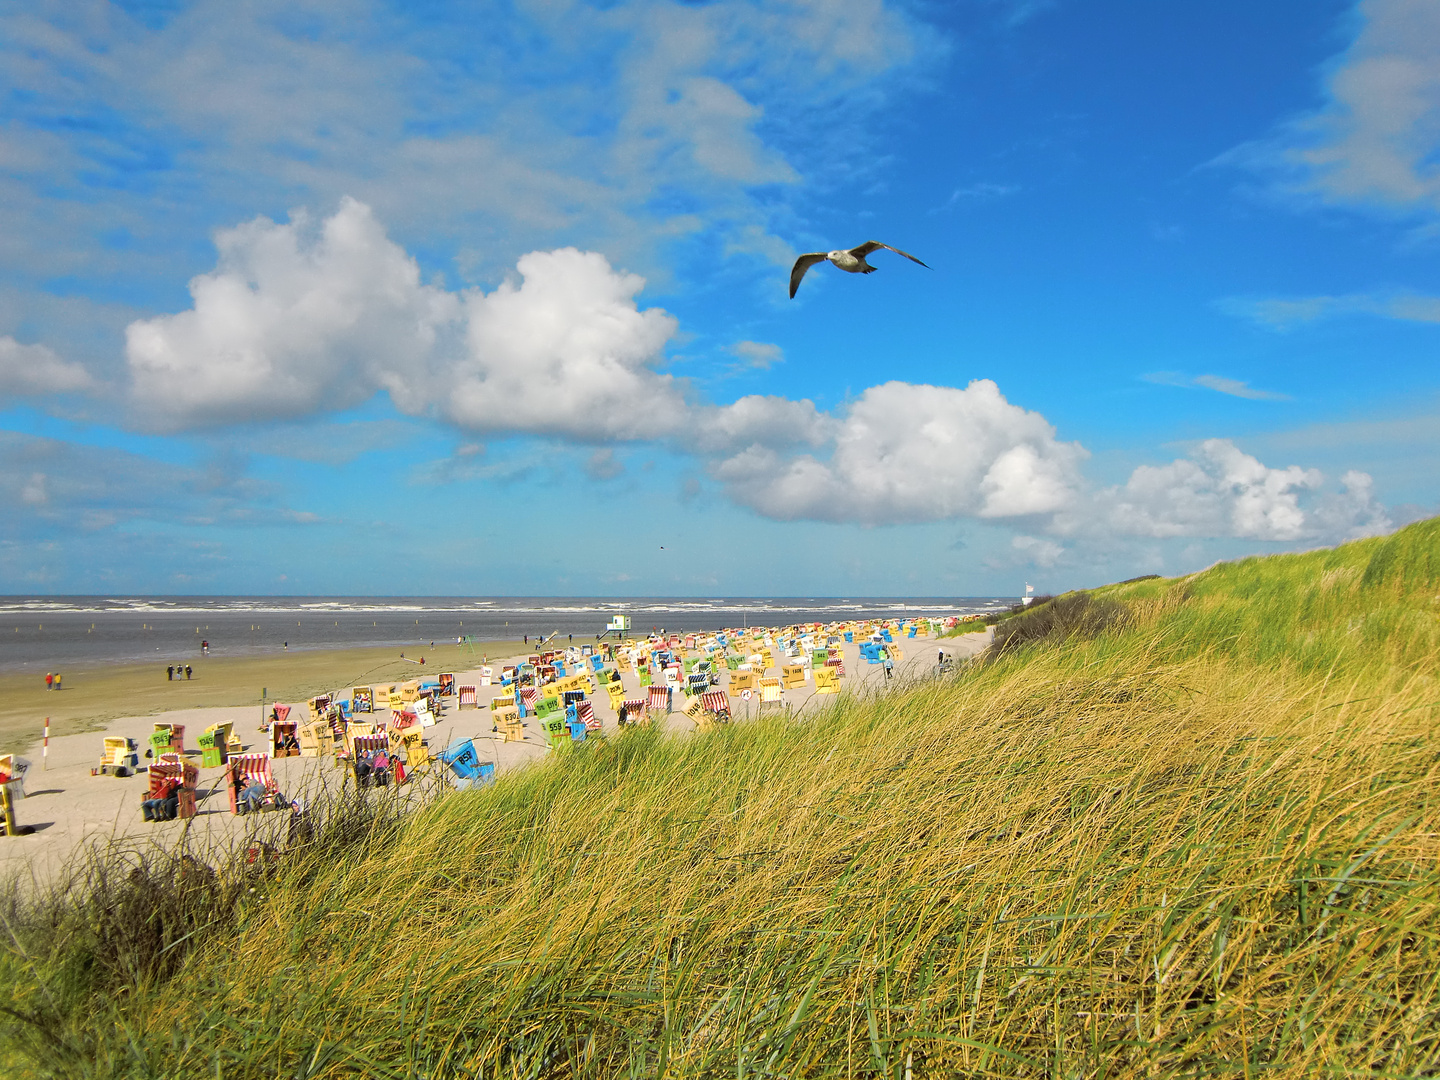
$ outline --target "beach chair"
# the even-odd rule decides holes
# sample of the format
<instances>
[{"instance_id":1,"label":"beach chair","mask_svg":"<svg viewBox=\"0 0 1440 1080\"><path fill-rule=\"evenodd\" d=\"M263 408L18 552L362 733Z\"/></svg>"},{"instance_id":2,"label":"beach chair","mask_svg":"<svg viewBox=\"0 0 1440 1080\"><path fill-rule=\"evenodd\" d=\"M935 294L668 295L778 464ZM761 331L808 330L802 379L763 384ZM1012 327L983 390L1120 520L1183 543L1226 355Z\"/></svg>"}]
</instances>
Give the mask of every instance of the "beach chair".
<instances>
[{"instance_id":1,"label":"beach chair","mask_svg":"<svg viewBox=\"0 0 1440 1080\"><path fill-rule=\"evenodd\" d=\"M183 745L185 726L165 723L154 723L150 737L150 745L152 752L157 759L164 753L184 754Z\"/></svg>"},{"instance_id":2,"label":"beach chair","mask_svg":"<svg viewBox=\"0 0 1440 1080\"><path fill-rule=\"evenodd\" d=\"M228 784L229 804L232 813L238 815L245 812L239 803L239 794L256 783L264 785L265 794L261 805L275 807L280 794L272 772L268 755L259 753L237 755L228 762Z\"/></svg>"},{"instance_id":3,"label":"beach chair","mask_svg":"<svg viewBox=\"0 0 1440 1080\"><path fill-rule=\"evenodd\" d=\"M622 683L617 679L604 684L611 708L617 710L623 702L625 691Z\"/></svg>"},{"instance_id":4,"label":"beach chair","mask_svg":"<svg viewBox=\"0 0 1440 1080\"><path fill-rule=\"evenodd\" d=\"M458 686L457 708L462 710L467 709L477 709L479 705L477 688L473 686Z\"/></svg>"},{"instance_id":5,"label":"beach chair","mask_svg":"<svg viewBox=\"0 0 1440 1080\"><path fill-rule=\"evenodd\" d=\"M436 691L439 696L454 696L455 692L456 681L454 673L439 673L437 681L438 685Z\"/></svg>"},{"instance_id":6,"label":"beach chair","mask_svg":"<svg viewBox=\"0 0 1440 1080\"><path fill-rule=\"evenodd\" d=\"M758 685L756 674L752 671L736 671L731 673L729 683L729 692L737 694L743 691L754 691Z\"/></svg>"},{"instance_id":7,"label":"beach chair","mask_svg":"<svg viewBox=\"0 0 1440 1080\"><path fill-rule=\"evenodd\" d=\"M542 729L547 743L550 749L558 752L568 750L572 744L567 716L562 713L557 713L546 718L542 723Z\"/></svg>"},{"instance_id":8,"label":"beach chair","mask_svg":"<svg viewBox=\"0 0 1440 1080\"><path fill-rule=\"evenodd\" d=\"M410 732L401 733L397 739L392 732L390 735L391 756L403 756L408 770L412 773L428 764L430 760L429 752L421 731L415 730Z\"/></svg>"},{"instance_id":9,"label":"beach chair","mask_svg":"<svg viewBox=\"0 0 1440 1080\"><path fill-rule=\"evenodd\" d=\"M703 712L709 715L714 722L721 723L730 721L730 709L728 696L724 690L709 690L702 694L700 700Z\"/></svg>"},{"instance_id":10,"label":"beach chair","mask_svg":"<svg viewBox=\"0 0 1440 1080\"><path fill-rule=\"evenodd\" d=\"M783 695L783 687L779 677L765 677L760 680L761 707L770 706L783 706L784 702Z\"/></svg>"},{"instance_id":11,"label":"beach chair","mask_svg":"<svg viewBox=\"0 0 1440 1080\"><path fill-rule=\"evenodd\" d=\"M11 801L25 798L26 794L24 786L26 776L31 765L29 759L13 754L0 755L0 789Z\"/></svg>"},{"instance_id":12,"label":"beach chair","mask_svg":"<svg viewBox=\"0 0 1440 1080\"><path fill-rule=\"evenodd\" d=\"M820 666L813 669L816 694L839 694L839 676L836 668L825 666Z\"/></svg>"},{"instance_id":13,"label":"beach chair","mask_svg":"<svg viewBox=\"0 0 1440 1080\"><path fill-rule=\"evenodd\" d=\"M467 738L455 741L437 755L437 759L448 768L451 782L459 791L490 782L493 778L494 764L481 762L472 740Z\"/></svg>"},{"instance_id":14,"label":"beach chair","mask_svg":"<svg viewBox=\"0 0 1440 1080\"><path fill-rule=\"evenodd\" d=\"M374 709L374 696L373 689L368 686L358 686L351 689L350 701L351 705L350 712L355 715L373 713Z\"/></svg>"},{"instance_id":15,"label":"beach chair","mask_svg":"<svg viewBox=\"0 0 1440 1080\"><path fill-rule=\"evenodd\" d=\"M708 673L695 672L687 676L684 691L687 696L696 696L707 690L710 685L710 681Z\"/></svg>"},{"instance_id":16,"label":"beach chair","mask_svg":"<svg viewBox=\"0 0 1440 1080\"><path fill-rule=\"evenodd\" d=\"M645 699L631 699L623 701L617 711L620 726L644 724L648 724L647 703Z\"/></svg>"},{"instance_id":17,"label":"beach chair","mask_svg":"<svg viewBox=\"0 0 1440 1080\"><path fill-rule=\"evenodd\" d=\"M275 722L271 725L270 740L270 751L272 758L283 758L295 756L300 756L301 750L299 740L298 722L294 721Z\"/></svg>"},{"instance_id":18,"label":"beach chair","mask_svg":"<svg viewBox=\"0 0 1440 1080\"><path fill-rule=\"evenodd\" d=\"M332 703L332 696L328 694L322 694L307 700L307 708L312 721L325 717Z\"/></svg>"},{"instance_id":19,"label":"beach chair","mask_svg":"<svg viewBox=\"0 0 1440 1080\"><path fill-rule=\"evenodd\" d=\"M584 742L587 740L587 728L583 721L576 719L571 719L567 717L567 724L572 744Z\"/></svg>"},{"instance_id":20,"label":"beach chair","mask_svg":"<svg viewBox=\"0 0 1440 1080\"><path fill-rule=\"evenodd\" d=\"M512 705L507 708L496 710L493 714L494 730L502 734L502 741L507 742L524 740L525 735L523 722L520 718L518 708Z\"/></svg>"},{"instance_id":21,"label":"beach chair","mask_svg":"<svg viewBox=\"0 0 1440 1080\"><path fill-rule=\"evenodd\" d=\"M352 774L358 786L384 786L390 783L393 778L397 784L402 778L399 770L392 765L385 769L374 769L362 778L360 774L359 764L366 754L385 750L388 759L388 736L379 734L356 735L351 742L351 764Z\"/></svg>"},{"instance_id":22,"label":"beach chair","mask_svg":"<svg viewBox=\"0 0 1440 1080\"><path fill-rule=\"evenodd\" d=\"M212 729L208 728L197 736L197 746L201 752L201 766L205 768L216 768L222 766L225 762L225 750L223 746L223 735L220 739L221 745L217 746L217 733Z\"/></svg>"},{"instance_id":23,"label":"beach chair","mask_svg":"<svg viewBox=\"0 0 1440 1080\"><path fill-rule=\"evenodd\" d=\"M333 735L328 721L320 720L301 725L299 731L300 757L318 757L328 752L333 744Z\"/></svg>"},{"instance_id":24,"label":"beach chair","mask_svg":"<svg viewBox=\"0 0 1440 1080\"><path fill-rule=\"evenodd\" d=\"M198 767L183 760L178 753L167 753L148 767L148 791L143 799L160 798L173 787L177 800L176 817L183 819L193 817L196 813L196 788L198 780Z\"/></svg>"},{"instance_id":25,"label":"beach chair","mask_svg":"<svg viewBox=\"0 0 1440 1080\"><path fill-rule=\"evenodd\" d=\"M647 705L647 713L652 713L657 711L662 715L667 714L671 711L672 691L669 686L658 686L652 685L648 688Z\"/></svg>"},{"instance_id":26,"label":"beach chair","mask_svg":"<svg viewBox=\"0 0 1440 1080\"><path fill-rule=\"evenodd\" d=\"M782 667L781 681L784 689L801 689L806 681L804 665L799 664L787 664Z\"/></svg>"},{"instance_id":27,"label":"beach chair","mask_svg":"<svg viewBox=\"0 0 1440 1080\"><path fill-rule=\"evenodd\" d=\"M134 739L122 737L104 737L102 755L98 769L99 774L126 777L139 770L139 760L138 747Z\"/></svg>"},{"instance_id":28,"label":"beach chair","mask_svg":"<svg viewBox=\"0 0 1440 1080\"><path fill-rule=\"evenodd\" d=\"M585 699L575 704L577 719L585 725L587 731L602 731L602 721L595 715L592 702Z\"/></svg>"}]
</instances>

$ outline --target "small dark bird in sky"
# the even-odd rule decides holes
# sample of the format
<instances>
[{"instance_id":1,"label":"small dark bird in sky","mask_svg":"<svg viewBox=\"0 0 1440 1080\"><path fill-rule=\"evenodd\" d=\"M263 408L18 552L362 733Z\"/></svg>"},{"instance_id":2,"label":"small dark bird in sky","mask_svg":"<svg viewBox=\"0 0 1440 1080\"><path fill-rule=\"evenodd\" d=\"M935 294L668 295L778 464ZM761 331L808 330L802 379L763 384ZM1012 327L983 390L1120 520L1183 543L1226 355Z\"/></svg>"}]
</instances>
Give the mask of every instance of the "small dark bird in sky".
<instances>
[{"instance_id":1,"label":"small dark bird in sky","mask_svg":"<svg viewBox=\"0 0 1440 1080\"><path fill-rule=\"evenodd\" d=\"M802 254L795 262L790 279L790 297L794 299L800 283L810 266L822 261L829 261L838 268L850 273L870 274L877 269L866 262L866 256L879 249L892 251L922 266L929 267L916 257L889 245L874 241L868 241L852 249Z\"/></svg>"}]
</instances>

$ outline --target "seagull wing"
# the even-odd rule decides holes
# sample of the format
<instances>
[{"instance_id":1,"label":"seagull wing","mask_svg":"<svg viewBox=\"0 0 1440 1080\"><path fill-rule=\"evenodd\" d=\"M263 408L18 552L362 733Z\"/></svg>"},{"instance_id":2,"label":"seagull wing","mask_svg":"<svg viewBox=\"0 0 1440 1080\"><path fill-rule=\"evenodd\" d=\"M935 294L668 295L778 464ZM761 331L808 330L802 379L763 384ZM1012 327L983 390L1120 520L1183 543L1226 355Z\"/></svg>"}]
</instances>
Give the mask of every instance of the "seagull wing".
<instances>
[{"instance_id":1,"label":"seagull wing","mask_svg":"<svg viewBox=\"0 0 1440 1080\"><path fill-rule=\"evenodd\" d=\"M863 258L878 249L889 250L929 269L927 264L909 253L880 242L871 240L850 250L850 254Z\"/></svg>"},{"instance_id":2,"label":"seagull wing","mask_svg":"<svg viewBox=\"0 0 1440 1080\"><path fill-rule=\"evenodd\" d=\"M808 269L816 263L826 261L828 253L822 252L802 254L796 261L792 269L790 280L790 297L793 298L796 294L800 283Z\"/></svg>"}]
</instances>

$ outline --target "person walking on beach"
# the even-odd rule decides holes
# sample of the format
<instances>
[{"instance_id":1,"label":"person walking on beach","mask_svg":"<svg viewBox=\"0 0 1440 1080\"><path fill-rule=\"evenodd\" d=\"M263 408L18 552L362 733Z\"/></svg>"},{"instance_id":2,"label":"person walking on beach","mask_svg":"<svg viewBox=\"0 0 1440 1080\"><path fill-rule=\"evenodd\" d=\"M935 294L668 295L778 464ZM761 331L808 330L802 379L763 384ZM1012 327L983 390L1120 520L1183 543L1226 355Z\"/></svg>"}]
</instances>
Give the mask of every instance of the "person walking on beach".
<instances>
[{"instance_id":1,"label":"person walking on beach","mask_svg":"<svg viewBox=\"0 0 1440 1080\"><path fill-rule=\"evenodd\" d=\"M167 668L167 681L173 681L174 677L174 665L168 665Z\"/></svg>"},{"instance_id":2,"label":"person walking on beach","mask_svg":"<svg viewBox=\"0 0 1440 1080\"><path fill-rule=\"evenodd\" d=\"M55 673L53 686L54 690L59 691L61 688L61 677L60 673Z\"/></svg>"},{"instance_id":3,"label":"person walking on beach","mask_svg":"<svg viewBox=\"0 0 1440 1080\"><path fill-rule=\"evenodd\" d=\"M190 664L186 664L184 668L185 676L186 680L190 680L192 677L192 668Z\"/></svg>"},{"instance_id":4,"label":"person walking on beach","mask_svg":"<svg viewBox=\"0 0 1440 1080\"><path fill-rule=\"evenodd\" d=\"M53 688L54 678L53 673L47 672L45 680L47 692Z\"/></svg>"}]
</instances>

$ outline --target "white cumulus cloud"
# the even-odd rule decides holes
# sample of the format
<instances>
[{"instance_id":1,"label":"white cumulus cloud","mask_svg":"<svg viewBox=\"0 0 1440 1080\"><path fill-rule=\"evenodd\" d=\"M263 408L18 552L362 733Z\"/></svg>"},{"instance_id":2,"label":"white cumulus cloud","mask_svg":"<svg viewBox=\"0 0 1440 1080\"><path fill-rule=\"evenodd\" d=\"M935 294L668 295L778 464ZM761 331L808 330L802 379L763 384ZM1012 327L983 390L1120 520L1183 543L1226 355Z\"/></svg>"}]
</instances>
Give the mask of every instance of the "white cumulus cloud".
<instances>
[{"instance_id":1,"label":"white cumulus cloud","mask_svg":"<svg viewBox=\"0 0 1440 1080\"><path fill-rule=\"evenodd\" d=\"M790 456L757 442L717 462L711 470L735 500L773 518L881 523L934 521L963 516L1002 518L1054 513L1070 505L1080 484L1079 465L1087 453L1077 444L1059 442L1051 425L1041 416L1009 403L991 380L976 380L964 389L890 382L866 390L841 417L830 419L828 458L807 453Z\"/></svg>"},{"instance_id":2,"label":"white cumulus cloud","mask_svg":"<svg viewBox=\"0 0 1440 1080\"><path fill-rule=\"evenodd\" d=\"M1324 491L1324 474L1297 466L1272 468L1240 450L1230 440L1208 439L1191 455L1162 466L1139 466L1125 484L1096 493L1092 518L1071 517L1058 522L1062 531L1086 531L1155 538L1183 537L1232 538L1271 541L1333 541L1382 532L1391 524L1374 497L1369 476L1353 471L1342 477L1343 492Z\"/></svg>"},{"instance_id":3,"label":"white cumulus cloud","mask_svg":"<svg viewBox=\"0 0 1440 1080\"><path fill-rule=\"evenodd\" d=\"M130 324L126 334L135 405L158 426L169 428L299 416L353 405L384 389L404 413L437 414L470 431L541 432L586 439L649 437L667 433L683 418L684 398L675 379L656 370L676 321L661 309L638 310L635 299L644 279L614 271L602 255L569 249L527 254L517 264L520 282L505 282L488 295L479 289L454 292L422 282L416 261L393 242L367 206L347 197L333 215L317 225L301 212L284 225L261 218L217 235L217 269L191 280L192 309Z\"/></svg>"}]
</instances>

